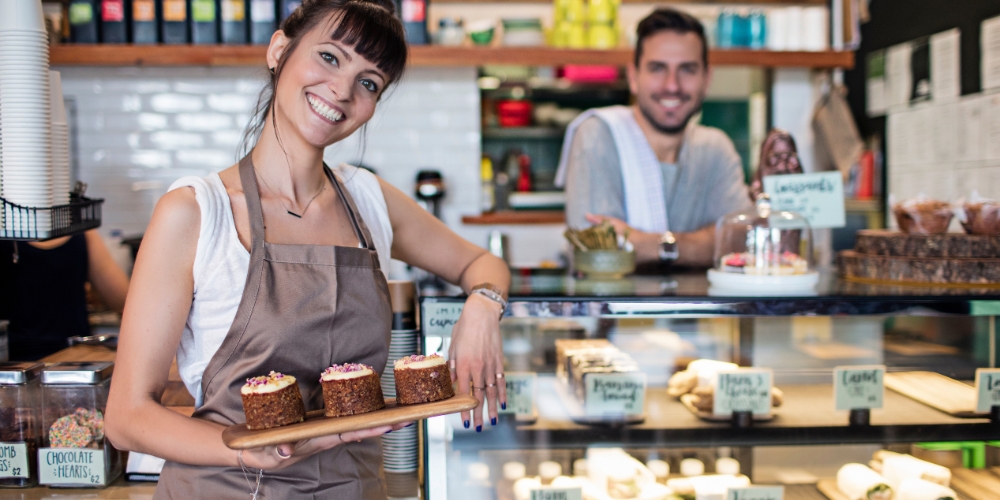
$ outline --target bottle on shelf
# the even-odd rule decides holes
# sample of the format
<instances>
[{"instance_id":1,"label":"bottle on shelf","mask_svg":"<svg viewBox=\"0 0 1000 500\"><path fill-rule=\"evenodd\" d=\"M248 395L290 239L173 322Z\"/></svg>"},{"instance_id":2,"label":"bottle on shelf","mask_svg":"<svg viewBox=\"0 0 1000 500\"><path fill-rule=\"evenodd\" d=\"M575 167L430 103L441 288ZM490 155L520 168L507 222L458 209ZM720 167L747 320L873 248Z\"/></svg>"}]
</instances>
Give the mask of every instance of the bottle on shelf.
<instances>
[{"instance_id":1,"label":"bottle on shelf","mask_svg":"<svg viewBox=\"0 0 1000 500\"><path fill-rule=\"evenodd\" d=\"M70 41L73 43L98 43L98 20L96 0L72 0L69 5L68 11L68 15L70 27Z\"/></svg>"},{"instance_id":2,"label":"bottle on shelf","mask_svg":"<svg viewBox=\"0 0 1000 500\"><path fill-rule=\"evenodd\" d=\"M590 0L588 11L588 47L598 49L607 49L616 47L618 43L617 36L615 29L617 14L617 8L614 0Z\"/></svg>"},{"instance_id":3,"label":"bottle on shelf","mask_svg":"<svg viewBox=\"0 0 1000 500\"><path fill-rule=\"evenodd\" d=\"M722 10L717 19L716 34L717 46L724 49L734 47L734 36L736 20L737 16L734 9L726 8Z\"/></svg>"},{"instance_id":4,"label":"bottle on shelf","mask_svg":"<svg viewBox=\"0 0 1000 500\"><path fill-rule=\"evenodd\" d=\"M100 5L100 40L102 43L117 44L122 44L127 43L127 32L126 9L125 0L101 0Z\"/></svg>"},{"instance_id":5,"label":"bottle on shelf","mask_svg":"<svg viewBox=\"0 0 1000 500\"><path fill-rule=\"evenodd\" d=\"M767 19L763 10L759 9L755 9L751 11L749 18L749 26L750 36L749 47L753 49L764 49L767 43Z\"/></svg>"},{"instance_id":6,"label":"bottle on shelf","mask_svg":"<svg viewBox=\"0 0 1000 500\"><path fill-rule=\"evenodd\" d=\"M156 4L155 0L131 0L131 19L132 43L137 44L156 44L158 41L158 18Z\"/></svg>"},{"instance_id":7,"label":"bottle on shelf","mask_svg":"<svg viewBox=\"0 0 1000 500\"><path fill-rule=\"evenodd\" d=\"M427 0L401 0L401 10L400 15L404 28L406 40L409 45L424 45L429 43L427 28Z\"/></svg>"},{"instance_id":8,"label":"bottle on shelf","mask_svg":"<svg viewBox=\"0 0 1000 500\"><path fill-rule=\"evenodd\" d=\"M215 44L219 43L219 38L218 15L219 7L218 0L191 0L191 36L193 44Z\"/></svg>"},{"instance_id":9,"label":"bottle on shelf","mask_svg":"<svg viewBox=\"0 0 1000 500\"><path fill-rule=\"evenodd\" d=\"M489 156L484 154L481 160L481 189L480 208L481 212L485 213L493 211L495 203L494 174L493 162Z\"/></svg>"},{"instance_id":10,"label":"bottle on shelf","mask_svg":"<svg viewBox=\"0 0 1000 500\"><path fill-rule=\"evenodd\" d=\"M268 44L272 35L276 29L276 15L277 9L276 0L250 0L250 43L255 44Z\"/></svg>"},{"instance_id":11,"label":"bottle on shelf","mask_svg":"<svg viewBox=\"0 0 1000 500\"><path fill-rule=\"evenodd\" d=\"M222 0L221 7L221 43L228 44L245 45L248 40L248 35L246 13L246 4L245 0Z\"/></svg>"},{"instance_id":12,"label":"bottle on shelf","mask_svg":"<svg viewBox=\"0 0 1000 500\"><path fill-rule=\"evenodd\" d=\"M519 166L517 186L517 192L529 192L533 190L533 182L531 168L531 158L526 154L521 154L519 160Z\"/></svg>"},{"instance_id":13,"label":"bottle on shelf","mask_svg":"<svg viewBox=\"0 0 1000 500\"><path fill-rule=\"evenodd\" d=\"M188 8L186 0L163 0L161 5L162 9L161 16L162 22L161 38L163 44L189 44Z\"/></svg>"}]
</instances>

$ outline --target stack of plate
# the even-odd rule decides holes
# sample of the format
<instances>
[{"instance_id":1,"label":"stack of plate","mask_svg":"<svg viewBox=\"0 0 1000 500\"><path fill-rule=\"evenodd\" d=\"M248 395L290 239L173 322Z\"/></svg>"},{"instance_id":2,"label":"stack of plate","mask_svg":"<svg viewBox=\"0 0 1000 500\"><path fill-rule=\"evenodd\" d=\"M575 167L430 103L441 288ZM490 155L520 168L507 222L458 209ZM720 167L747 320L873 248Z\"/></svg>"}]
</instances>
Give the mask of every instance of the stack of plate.
<instances>
[{"instance_id":1,"label":"stack of plate","mask_svg":"<svg viewBox=\"0 0 1000 500\"><path fill-rule=\"evenodd\" d=\"M11 203L32 207L47 207L52 205L52 159L51 118L48 46L40 0L2 0L0 4L0 194ZM22 227L28 222L17 220L19 211L4 221L6 228ZM50 220L39 220L37 229L41 231L49 230Z\"/></svg>"},{"instance_id":2,"label":"stack of plate","mask_svg":"<svg viewBox=\"0 0 1000 500\"><path fill-rule=\"evenodd\" d=\"M69 131L65 106L61 83L61 74L56 71L50 71L50 93L52 152L52 191L53 195L52 206L69 204L70 178Z\"/></svg>"},{"instance_id":3,"label":"stack of plate","mask_svg":"<svg viewBox=\"0 0 1000 500\"><path fill-rule=\"evenodd\" d=\"M394 472L399 473L416 471L418 464L418 447L417 426L413 425L386 435L382 438L384 457L384 468L386 472ZM391 341L389 349L389 359L381 378L382 391L386 397L396 397L396 390L394 376L394 363L397 359L418 353L419 345L419 330L394 330L391 334Z\"/></svg>"}]
</instances>

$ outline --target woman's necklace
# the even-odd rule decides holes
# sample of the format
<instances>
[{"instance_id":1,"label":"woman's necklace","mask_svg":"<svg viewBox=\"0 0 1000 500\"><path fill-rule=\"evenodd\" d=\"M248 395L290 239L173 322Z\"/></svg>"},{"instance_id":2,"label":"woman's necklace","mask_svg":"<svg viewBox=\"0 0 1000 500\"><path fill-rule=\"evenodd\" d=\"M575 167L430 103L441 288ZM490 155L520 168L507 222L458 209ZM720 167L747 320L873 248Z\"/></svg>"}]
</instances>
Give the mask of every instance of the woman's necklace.
<instances>
[{"instance_id":1,"label":"woman's necklace","mask_svg":"<svg viewBox=\"0 0 1000 500\"><path fill-rule=\"evenodd\" d=\"M325 189L326 185L324 180L319 190L307 203L300 214L292 211L284 204L277 192L270 187L262 176L257 171L257 177L262 181L264 185L276 198L288 214L300 219L302 218L312 203Z\"/></svg>"}]
</instances>

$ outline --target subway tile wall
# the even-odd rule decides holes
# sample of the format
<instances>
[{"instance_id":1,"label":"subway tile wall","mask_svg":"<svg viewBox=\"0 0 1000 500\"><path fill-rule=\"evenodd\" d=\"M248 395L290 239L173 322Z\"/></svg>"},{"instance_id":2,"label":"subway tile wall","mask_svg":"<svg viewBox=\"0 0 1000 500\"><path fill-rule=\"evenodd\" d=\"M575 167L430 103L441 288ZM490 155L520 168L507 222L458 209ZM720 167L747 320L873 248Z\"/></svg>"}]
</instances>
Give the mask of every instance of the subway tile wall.
<instances>
[{"instance_id":1,"label":"subway tile wall","mask_svg":"<svg viewBox=\"0 0 1000 500\"><path fill-rule=\"evenodd\" d=\"M188 175L203 176L236 163L238 143L264 81L263 70L243 68L100 68L61 67L64 93L75 108L75 177L89 184L88 194L105 199L103 234L119 228L126 236L143 233L157 201L175 179ZM417 170L428 168L437 169L445 176L448 192L442 207L444 221L478 245L484 237L474 228L461 228L460 217L478 212L480 143L479 98L475 68L410 68L399 85L389 90L367 127L341 143L329 147L325 155L328 162L364 163L405 193L412 193Z\"/></svg>"}]
</instances>

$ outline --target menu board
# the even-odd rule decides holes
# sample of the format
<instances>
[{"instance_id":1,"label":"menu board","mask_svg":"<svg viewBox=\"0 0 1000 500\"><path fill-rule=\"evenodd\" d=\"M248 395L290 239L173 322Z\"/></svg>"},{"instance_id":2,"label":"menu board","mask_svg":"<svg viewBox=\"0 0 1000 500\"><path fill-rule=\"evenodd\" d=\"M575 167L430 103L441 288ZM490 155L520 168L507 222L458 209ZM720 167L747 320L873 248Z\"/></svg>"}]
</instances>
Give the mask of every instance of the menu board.
<instances>
[{"instance_id":1,"label":"menu board","mask_svg":"<svg viewBox=\"0 0 1000 500\"><path fill-rule=\"evenodd\" d=\"M771 411L771 391L773 376L771 369L753 368L741 368L741 369L722 371L718 373L713 401L713 415L730 415L735 412L751 412L755 415L769 415Z\"/></svg>"}]
</instances>

